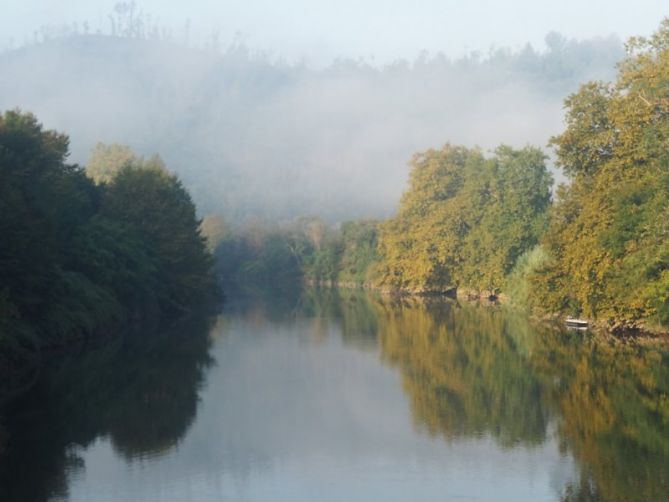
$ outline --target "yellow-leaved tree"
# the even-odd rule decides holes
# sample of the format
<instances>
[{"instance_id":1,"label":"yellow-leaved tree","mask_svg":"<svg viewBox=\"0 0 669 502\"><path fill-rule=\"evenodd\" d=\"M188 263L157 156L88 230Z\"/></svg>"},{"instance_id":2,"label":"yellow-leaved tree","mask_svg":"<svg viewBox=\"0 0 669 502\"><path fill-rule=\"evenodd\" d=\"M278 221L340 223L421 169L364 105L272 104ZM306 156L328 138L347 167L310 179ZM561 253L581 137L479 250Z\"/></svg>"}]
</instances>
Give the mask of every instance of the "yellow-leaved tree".
<instances>
[{"instance_id":1,"label":"yellow-leaved tree","mask_svg":"<svg viewBox=\"0 0 669 502\"><path fill-rule=\"evenodd\" d=\"M542 243L550 258L530 279L530 287L538 305L546 310L567 312L624 324L644 319L665 325L669 324L669 20L665 20L651 38L632 38L627 45L627 56L620 64L616 83L593 82L586 84L576 93L566 99L566 131L551 140L556 149L558 164L571 179L570 185L560 187L548 231Z\"/></svg>"}]
</instances>

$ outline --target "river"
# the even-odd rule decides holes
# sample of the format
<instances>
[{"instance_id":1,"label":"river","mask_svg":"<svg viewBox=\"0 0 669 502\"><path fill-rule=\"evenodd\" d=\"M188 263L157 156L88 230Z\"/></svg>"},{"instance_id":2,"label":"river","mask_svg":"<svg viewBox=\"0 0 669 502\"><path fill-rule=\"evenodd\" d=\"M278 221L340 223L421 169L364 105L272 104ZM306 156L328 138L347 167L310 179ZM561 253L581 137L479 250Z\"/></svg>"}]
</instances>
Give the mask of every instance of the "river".
<instances>
[{"instance_id":1,"label":"river","mask_svg":"<svg viewBox=\"0 0 669 502\"><path fill-rule=\"evenodd\" d=\"M526 501L669 501L669 356L663 348L599 339L583 332L559 332L535 326L522 317L501 307L482 307L435 299L390 300L362 292L327 290L232 299L217 318L198 318L163 329L121 336L58 358L43 370L30 390L0 411L0 498L3 502L80 501L433 501L437 500Z\"/></svg>"}]
</instances>

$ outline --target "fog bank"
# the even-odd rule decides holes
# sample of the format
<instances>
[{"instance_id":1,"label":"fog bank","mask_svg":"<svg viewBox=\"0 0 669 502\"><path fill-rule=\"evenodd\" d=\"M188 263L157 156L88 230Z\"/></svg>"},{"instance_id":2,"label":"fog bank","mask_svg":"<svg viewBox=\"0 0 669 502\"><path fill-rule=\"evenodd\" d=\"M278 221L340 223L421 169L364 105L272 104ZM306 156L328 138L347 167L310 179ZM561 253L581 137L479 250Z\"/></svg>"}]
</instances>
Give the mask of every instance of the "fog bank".
<instances>
[{"instance_id":1,"label":"fog bank","mask_svg":"<svg viewBox=\"0 0 669 502\"><path fill-rule=\"evenodd\" d=\"M449 142L490 149L501 143L545 146L550 136L562 130L562 100L586 80L612 78L623 47L616 37L573 42L553 33L546 36L546 47L539 51L528 46L520 51L501 50L451 61L445 55L421 55L411 62L403 61L380 67L362 61L338 60L322 70L283 62L253 52L242 44L234 44L225 51L192 49L164 39L72 34L0 54L0 109L19 107L35 113L46 126L67 132L71 138L72 160L84 164L93 145L98 141L127 144L144 156L158 152L182 178L204 214L216 212L233 221L253 216L279 220L306 214L320 214L332 220L363 217L382 217L392 213L405 184L412 153Z\"/></svg>"}]
</instances>

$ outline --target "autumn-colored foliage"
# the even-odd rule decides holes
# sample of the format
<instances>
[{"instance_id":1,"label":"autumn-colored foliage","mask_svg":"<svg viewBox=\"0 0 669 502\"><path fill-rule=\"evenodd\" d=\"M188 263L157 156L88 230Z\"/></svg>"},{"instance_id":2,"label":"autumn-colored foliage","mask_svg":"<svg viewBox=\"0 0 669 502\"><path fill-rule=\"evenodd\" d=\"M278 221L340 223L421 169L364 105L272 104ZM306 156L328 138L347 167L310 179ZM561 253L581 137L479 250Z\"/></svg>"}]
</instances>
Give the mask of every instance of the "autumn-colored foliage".
<instances>
[{"instance_id":1,"label":"autumn-colored foliage","mask_svg":"<svg viewBox=\"0 0 669 502\"><path fill-rule=\"evenodd\" d=\"M550 196L551 177L546 168L544 155L539 149L528 147L518 151L502 145L487 159L479 149L447 145L440 150L431 150L413 157L409 188L402 198L397 215L382 225L379 246L381 258L378 268L378 283L386 287L414 292L443 292L455 287L496 293L504 289L506 278L521 255L536 245L545 225Z\"/></svg>"},{"instance_id":2,"label":"autumn-colored foliage","mask_svg":"<svg viewBox=\"0 0 669 502\"><path fill-rule=\"evenodd\" d=\"M551 259L531 278L533 292L545 310L565 311L614 322L632 322L642 318L665 325L669 324L669 147L669 19L650 39L634 38L627 45L628 56L620 63L617 81L611 84L589 83L567 99L567 129L551 141L556 149L558 163L571 178L571 184L560 188L552 213L551 224L542 242Z\"/></svg>"}]
</instances>

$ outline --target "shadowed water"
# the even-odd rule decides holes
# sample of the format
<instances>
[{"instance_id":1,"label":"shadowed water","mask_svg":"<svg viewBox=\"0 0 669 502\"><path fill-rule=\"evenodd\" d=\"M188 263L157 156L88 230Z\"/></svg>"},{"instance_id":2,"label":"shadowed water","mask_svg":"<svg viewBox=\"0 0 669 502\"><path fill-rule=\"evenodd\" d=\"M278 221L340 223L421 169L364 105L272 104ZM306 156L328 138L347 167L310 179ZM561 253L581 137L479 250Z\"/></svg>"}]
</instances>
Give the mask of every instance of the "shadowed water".
<instances>
[{"instance_id":1,"label":"shadowed water","mask_svg":"<svg viewBox=\"0 0 669 502\"><path fill-rule=\"evenodd\" d=\"M218 320L196 319L156 333L137 333L59 360L43 371L34 387L0 413L0 501L247 501L528 500L669 500L669 359L665 350L591 338L586 334L543 331L503 309L436 301L391 301L358 292L312 291L294 295L274 295L230 302Z\"/></svg>"}]
</instances>

